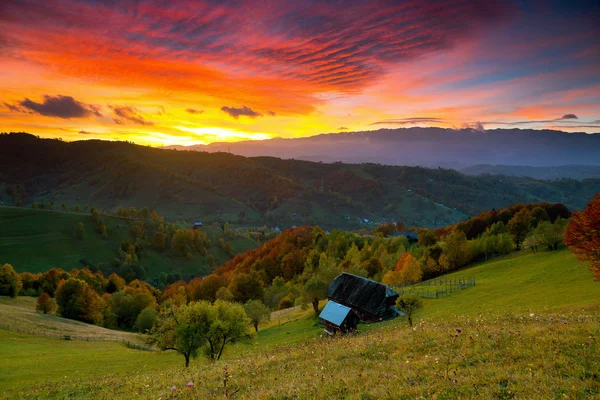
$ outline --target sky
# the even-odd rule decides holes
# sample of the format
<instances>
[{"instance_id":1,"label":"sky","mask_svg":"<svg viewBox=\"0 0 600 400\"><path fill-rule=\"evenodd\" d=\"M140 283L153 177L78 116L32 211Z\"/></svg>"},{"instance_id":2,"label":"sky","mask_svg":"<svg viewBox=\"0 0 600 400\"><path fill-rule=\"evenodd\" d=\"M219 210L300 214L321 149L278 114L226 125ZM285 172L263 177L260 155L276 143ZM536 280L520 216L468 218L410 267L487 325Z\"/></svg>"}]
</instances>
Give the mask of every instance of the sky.
<instances>
[{"instance_id":1,"label":"sky","mask_svg":"<svg viewBox=\"0 0 600 400\"><path fill-rule=\"evenodd\" d=\"M314 1L224 0L220 1L2 0L0 7L0 132L20 131L72 141L86 139L126 140L151 146L205 144L214 142L302 137L320 134L418 126L485 129L504 128L560 129L569 132L600 133L600 1L481 1L465 0L419 1L364 1L358 0Z\"/></svg>"}]
</instances>

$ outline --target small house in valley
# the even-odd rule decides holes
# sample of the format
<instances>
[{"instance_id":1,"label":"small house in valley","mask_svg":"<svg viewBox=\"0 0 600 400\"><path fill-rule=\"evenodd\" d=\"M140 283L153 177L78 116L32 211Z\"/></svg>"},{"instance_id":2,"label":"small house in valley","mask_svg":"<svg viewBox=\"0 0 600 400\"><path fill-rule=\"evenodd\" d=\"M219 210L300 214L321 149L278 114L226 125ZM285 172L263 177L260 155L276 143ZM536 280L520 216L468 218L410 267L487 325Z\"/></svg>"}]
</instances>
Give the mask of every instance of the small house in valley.
<instances>
[{"instance_id":1,"label":"small house in valley","mask_svg":"<svg viewBox=\"0 0 600 400\"><path fill-rule=\"evenodd\" d=\"M193 227L193 229L198 229L202 227L203 225L203 223L201 222L194 222Z\"/></svg>"},{"instance_id":2,"label":"small house in valley","mask_svg":"<svg viewBox=\"0 0 600 400\"><path fill-rule=\"evenodd\" d=\"M351 309L358 317L362 322L375 322L390 319L401 315L401 312L394 307L398 296L394 291L384 284L365 278L355 275L347 273L343 273L333 280L327 291L328 303L333 302Z\"/></svg>"},{"instance_id":3,"label":"small house in valley","mask_svg":"<svg viewBox=\"0 0 600 400\"><path fill-rule=\"evenodd\" d=\"M356 330L359 320L359 318L355 312L350 308L333 301L329 301L319 316L320 320L322 321L326 328L325 332L331 335L338 333L345 333Z\"/></svg>"}]
</instances>

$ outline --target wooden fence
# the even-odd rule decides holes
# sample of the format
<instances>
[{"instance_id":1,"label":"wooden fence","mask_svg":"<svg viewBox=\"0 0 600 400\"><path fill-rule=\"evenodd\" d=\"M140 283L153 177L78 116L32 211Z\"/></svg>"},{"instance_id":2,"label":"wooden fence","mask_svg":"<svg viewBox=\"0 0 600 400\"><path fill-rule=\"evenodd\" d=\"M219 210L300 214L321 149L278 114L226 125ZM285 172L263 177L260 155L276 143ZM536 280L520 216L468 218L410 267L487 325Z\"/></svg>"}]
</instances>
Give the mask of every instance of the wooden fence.
<instances>
[{"instance_id":1,"label":"wooden fence","mask_svg":"<svg viewBox=\"0 0 600 400\"><path fill-rule=\"evenodd\" d=\"M121 342L127 347L140 350L150 351L154 350L150 347L139 344L118 336L100 336L96 337L92 336L87 336L68 334L58 332L38 331L20 328L0 323L0 328L11 331L33 335L66 340L95 341L108 341Z\"/></svg>"},{"instance_id":2,"label":"wooden fence","mask_svg":"<svg viewBox=\"0 0 600 400\"><path fill-rule=\"evenodd\" d=\"M475 285L476 281L474 277L469 278L460 278L454 279L436 278L410 285L392 288L400 295L411 294L424 298L438 298L447 296L459 291Z\"/></svg>"}]
</instances>

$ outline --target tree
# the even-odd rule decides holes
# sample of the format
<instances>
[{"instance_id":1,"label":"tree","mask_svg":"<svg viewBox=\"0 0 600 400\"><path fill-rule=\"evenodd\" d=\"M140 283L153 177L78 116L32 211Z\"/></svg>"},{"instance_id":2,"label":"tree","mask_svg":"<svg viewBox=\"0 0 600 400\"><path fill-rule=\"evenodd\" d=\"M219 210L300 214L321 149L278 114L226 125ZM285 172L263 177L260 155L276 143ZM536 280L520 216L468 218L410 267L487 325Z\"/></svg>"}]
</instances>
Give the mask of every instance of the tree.
<instances>
[{"instance_id":1,"label":"tree","mask_svg":"<svg viewBox=\"0 0 600 400\"><path fill-rule=\"evenodd\" d=\"M77 224L75 230L75 238L82 240L85 238L85 229L84 224L80 222L80 223Z\"/></svg>"},{"instance_id":2,"label":"tree","mask_svg":"<svg viewBox=\"0 0 600 400\"><path fill-rule=\"evenodd\" d=\"M227 287L221 287L216 291L215 298L215 299L219 300L228 301L233 301L234 297L234 296L231 292Z\"/></svg>"},{"instance_id":3,"label":"tree","mask_svg":"<svg viewBox=\"0 0 600 400\"><path fill-rule=\"evenodd\" d=\"M319 301L326 298L327 291L329 284L324 279L319 276L314 276L307 280L304 286L304 290L303 294L306 301L310 302L316 315L320 314L319 313Z\"/></svg>"},{"instance_id":4,"label":"tree","mask_svg":"<svg viewBox=\"0 0 600 400\"><path fill-rule=\"evenodd\" d=\"M405 314L408 320L409 326L412 326L412 317L414 312L422 308L423 304L422 300L418 297L414 295L403 295L398 298L396 302L396 307Z\"/></svg>"},{"instance_id":5,"label":"tree","mask_svg":"<svg viewBox=\"0 0 600 400\"><path fill-rule=\"evenodd\" d=\"M49 296L48 294L44 292L39 297L37 301L36 310L44 314L53 314L57 309L57 305L54 299Z\"/></svg>"},{"instance_id":6,"label":"tree","mask_svg":"<svg viewBox=\"0 0 600 400\"><path fill-rule=\"evenodd\" d=\"M564 232L566 227L567 221L563 219L559 216L553 224L549 221L544 221L540 222L536 229L534 230L534 234L539 237L540 244L546 245L550 251L557 250L559 245L563 240Z\"/></svg>"},{"instance_id":7,"label":"tree","mask_svg":"<svg viewBox=\"0 0 600 400\"><path fill-rule=\"evenodd\" d=\"M101 325L103 321L103 314L101 311L104 305L103 299L84 281L76 278L70 278L60 282L56 290L55 299L58 306L58 311L61 316L67 318L95 324Z\"/></svg>"},{"instance_id":8,"label":"tree","mask_svg":"<svg viewBox=\"0 0 600 400\"><path fill-rule=\"evenodd\" d=\"M371 258L367 260L366 260L360 265L361 269L365 270L367 273L367 277L372 277L378 274L382 271L383 267L381 262L379 259L375 258Z\"/></svg>"},{"instance_id":9,"label":"tree","mask_svg":"<svg viewBox=\"0 0 600 400\"><path fill-rule=\"evenodd\" d=\"M513 237L517 250L520 250L522 244L530 229L531 223L531 214L529 210L523 207L520 211L515 214L509 222L507 228L510 233Z\"/></svg>"},{"instance_id":10,"label":"tree","mask_svg":"<svg viewBox=\"0 0 600 400\"><path fill-rule=\"evenodd\" d=\"M211 324L207 336L208 345L206 353L211 361L217 361L221 357L226 345L248 337L247 327L250 321L246 315L242 305L218 300L211 306L216 312L216 317Z\"/></svg>"},{"instance_id":11,"label":"tree","mask_svg":"<svg viewBox=\"0 0 600 400\"><path fill-rule=\"evenodd\" d=\"M182 305L178 307L163 309L158 316L153 327L150 332L147 341L158 346L162 350L175 350L184 356L185 360L185 366L188 367L190 359L198 356L200 350L207 343L207 336L212 324L216 319L216 311L207 301L201 301Z\"/></svg>"},{"instance_id":12,"label":"tree","mask_svg":"<svg viewBox=\"0 0 600 400\"><path fill-rule=\"evenodd\" d=\"M15 297L17 296L22 287L22 282L20 276L16 273L11 264L4 264L0 269L0 295Z\"/></svg>"},{"instance_id":13,"label":"tree","mask_svg":"<svg viewBox=\"0 0 600 400\"><path fill-rule=\"evenodd\" d=\"M197 357L201 349L205 348L205 353L211 361L219 360L227 344L233 343L248 336L247 329L249 321L241 305L218 300L213 305L206 301L193 302L176 307L168 308L161 311L147 339L149 343L157 345L161 350L175 350L184 356L186 368L191 358Z\"/></svg>"},{"instance_id":14,"label":"tree","mask_svg":"<svg viewBox=\"0 0 600 400\"><path fill-rule=\"evenodd\" d=\"M137 331L142 333L146 333L152 329L153 325L157 318L158 314L156 310L152 307L147 307L137 316L136 322L134 326Z\"/></svg>"},{"instance_id":15,"label":"tree","mask_svg":"<svg viewBox=\"0 0 600 400\"><path fill-rule=\"evenodd\" d=\"M589 261L595 280L600 281L600 194L596 194L593 200L588 203L586 208L581 212L574 212L564 235L564 243L568 246L570 251L576 255L581 262Z\"/></svg>"},{"instance_id":16,"label":"tree","mask_svg":"<svg viewBox=\"0 0 600 400\"><path fill-rule=\"evenodd\" d=\"M260 323L264 320L270 320L270 315L271 313L269 309L264 303L259 300L250 300L244 305L244 309L247 315L254 327L256 332L258 332L258 327Z\"/></svg>"},{"instance_id":17,"label":"tree","mask_svg":"<svg viewBox=\"0 0 600 400\"><path fill-rule=\"evenodd\" d=\"M401 280L403 284L419 282L423 275L420 265L418 261L412 254L407 252L408 253L404 253L398 262L395 269L400 275Z\"/></svg>"},{"instance_id":18,"label":"tree","mask_svg":"<svg viewBox=\"0 0 600 400\"><path fill-rule=\"evenodd\" d=\"M454 270L468 263L471 258L471 254L468 241L465 234L461 231L455 229L444 237L444 241L442 245L444 258L443 263L440 257L440 263L446 271Z\"/></svg>"},{"instance_id":19,"label":"tree","mask_svg":"<svg viewBox=\"0 0 600 400\"><path fill-rule=\"evenodd\" d=\"M101 221L98 226L98 232L102 238L107 238L107 229L105 223L102 221Z\"/></svg>"}]
</instances>

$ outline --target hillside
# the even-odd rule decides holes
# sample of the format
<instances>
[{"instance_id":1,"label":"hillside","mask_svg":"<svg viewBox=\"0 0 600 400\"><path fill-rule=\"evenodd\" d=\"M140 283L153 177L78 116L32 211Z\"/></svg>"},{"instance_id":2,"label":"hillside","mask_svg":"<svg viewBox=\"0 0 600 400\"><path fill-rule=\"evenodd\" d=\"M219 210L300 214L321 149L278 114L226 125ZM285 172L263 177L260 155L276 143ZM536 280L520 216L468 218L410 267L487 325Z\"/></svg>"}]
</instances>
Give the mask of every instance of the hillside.
<instances>
[{"instance_id":1,"label":"hillside","mask_svg":"<svg viewBox=\"0 0 600 400\"><path fill-rule=\"evenodd\" d=\"M295 315L301 319L273 321L263 326L252 344L240 344L232 347L221 362L211 363L202 359L195 360L188 370L183 369L181 356L170 353L134 351L115 343L65 341L17 333L0 329L0 356L5 362L0 367L1 398L139 398L176 396L180 398L220 398L224 396L223 379L225 365L232 376L228 379L229 394L239 389L234 398L349 398L356 399L433 397L438 398L593 398L600 395L598 349L598 286L584 266L565 250L536 254L522 253L480 264L454 274L476 277L477 285L447 297L427 301L415 320L422 323L411 329L400 319L380 324L360 325L358 335L332 339L322 338L322 328L313 323L309 313ZM53 352L39 351L48 346L55 348ZM193 388L186 387L189 381L195 382ZM105 361L98 365L98 357Z\"/></svg>"},{"instance_id":2,"label":"hillside","mask_svg":"<svg viewBox=\"0 0 600 400\"><path fill-rule=\"evenodd\" d=\"M155 149L121 142L93 141L66 142L40 139L28 134L0 134L0 188L4 205L28 205L33 202L66 206L70 209L86 204L101 209L115 210L120 207L148 207L156 210L168 220L202 221L206 223L230 221L239 226L279 225L285 227L296 225L319 225L327 229L372 227L381 222L401 220L407 225L438 227L457 222L482 211L522 202L561 202L571 208L582 208L600 188L600 179L552 181L500 176L467 176L452 170L363 164L321 163L265 157L247 158L230 154Z\"/></svg>"},{"instance_id":3,"label":"hillside","mask_svg":"<svg viewBox=\"0 0 600 400\"><path fill-rule=\"evenodd\" d=\"M267 156L322 162L369 163L378 163L392 165L418 165L433 168L441 167L457 169L483 164L502 164L510 166L524 166L543 167L579 164L589 166L599 166L600 152L600 134L570 133L556 130L510 129L477 130L473 129L453 129L429 127L404 128L325 134L304 138L283 139L279 138L261 141L247 141L236 143L216 143L186 147L173 145L171 148L213 152L228 151L248 157Z\"/></svg>"},{"instance_id":4,"label":"hillside","mask_svg":"<svg viewBox=\"0 0 600 400\"><path fill-rule=\"evenodd\" d=\"M81 268L86 265L110 264L117 256L117 250L123 241L133 241L129 219L107 216L102 216L107 228L107 237L103 238L97 232L96 226L88 212L72 212L0 206L0 258L2 263L11 263L17 272L42 272L54 268L61 268L68 271L74 268ZM191 260L185 257L170 257L167 252L158 252L149 247L143 250L139 263L145 268L145 279L156 280L163 274L177 273L186 277L206 275L212 271L207 262L207 257L212 254L215 267L232 258L221 248L215 245L209 248L207 256L194 255ZM233 253L241 253L254 248L259 244L253 240L242 237L236 237L231 241ZM215 244L222 235L220 228L205 227L201 228ZM78 223L84 224L86 234L83 240L76 239L74 235L75 228Z\"/></svg>"},{"instance_id":5,"label":"hillside","mask_svg":"<svg viewBox=\"0 0 600 400\"><path fill-rule=\"evenodd\" d=\"M483 174L511 176L528 177L545 180L566 179L575 179L579 180L588 179L600 178L600 166L580 165L570 165L554 166L538 167L522 166L500 165L476 165L460 169L460 172L469 175L479 175Z\"/></svg>"}]
</instances>

